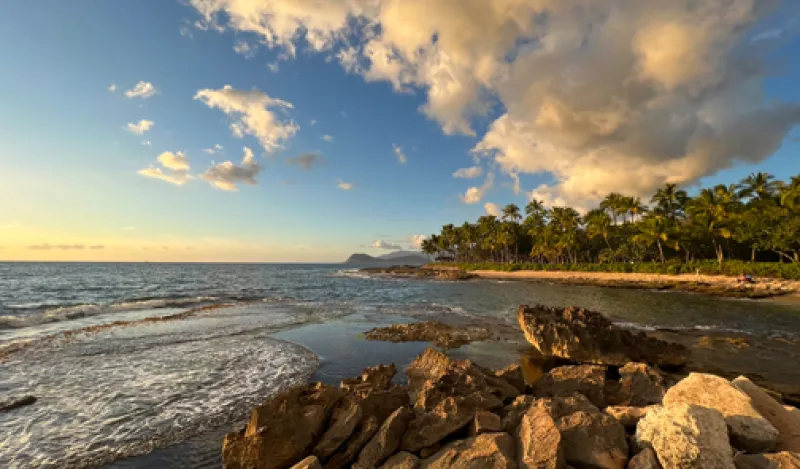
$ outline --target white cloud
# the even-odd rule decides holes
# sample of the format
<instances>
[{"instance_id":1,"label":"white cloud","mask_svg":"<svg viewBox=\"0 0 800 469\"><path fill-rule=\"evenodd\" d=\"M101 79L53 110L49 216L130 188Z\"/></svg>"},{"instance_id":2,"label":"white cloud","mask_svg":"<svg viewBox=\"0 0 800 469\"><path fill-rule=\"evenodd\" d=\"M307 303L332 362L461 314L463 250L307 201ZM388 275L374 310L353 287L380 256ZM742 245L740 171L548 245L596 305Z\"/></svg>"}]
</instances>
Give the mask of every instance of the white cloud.
<instances>
[{"instance_id":1,"label":"white cloud","mask_svg":"<svg viewBox=\"0 0 800 469\"><path fill-rule=\"evenodd\" d=\"M327 142L331 142L334 140L333 136L329 135L326 134L321 137L322 139L323 140Z\"/></svg>"},{"instance_id":2,"label":"white cloud","mask_svg":"<svg viewBox=\"0 0 800 469\"><path fill-rule=\"evenodd\" d=\"M236 53L242 55L247 59L251 59L256 55L258 48L258 44L252 44L244 40L238 40L235 44L233 48Z\"/></svg>"},{"instance_id":3,"label":"white cloud","mask_svg":"<svg viewBox=\"0 0 800 469\"><path fill-rule=\"evenodd\" d=\"M462 168L453 173L453 177L456 178L473 179L482 176L484 170L479 166L472 166L474 167Z\"/></svg>"},{"instance_id":4,"label":"white cloud","mask_svg":"<svg viewBox=\"0 0 800 469\"><path fill-rule=\"evenodd\" d=\"M203 151L208 154L216 154L220 153L224 151L224 147L220 144L216 144L212 146L212 147L204 149Z\"/></svg>"},{"instance_id":5,"label":"white cloud","mask_svg":"<svg viewBox=\"0 0 800 469\"><path fill-rule=\"evenodd\" d=\"M116 92L117 89L117 85L112 83L108 88L108 91L112 93Z\"/></svg>"},{"instance_id":6,"label":"white cloud","mask_svg":"<svg viewBox=\"0 0 800 469\"><path fill-rule=\"evenodd\" d=\"M376 240L369 246L372 248L387 250L398 250L402 248L399 244L387 241L380 240Z\"/></svg>"},{"instance_id":7,"label":"white cloud","mask_svg":"<svg viewBox=\"0 0 800 469\"><path fill-rule=\"evenodd\" d=\"M325 162L324 158L320 155L313 153L305 153L295 157L291 157L286 159L287 163L297 166L306 170L310 170L314 167L324 163Z\"/></svg>"},{"instance_id":8,"label":"white cloud","mask_svg":"<svg viewBox=\"0 0 800 469\"><path fill-rule=\"evenodd\" d=\"M126 97L131 98L148 98L154 96L157 92L156 88L152 83L143 81L139 81L133 88L125 92Z\"/></svg>"},{"instance_id":9,"label":"white cloud","mask_svg":"<svg viewBox=\"0 0 800 469\"><path fill-rule=\"evenodd\" d=\"M263 92L255 88L248 91L234 89L229 85L225 85L221 90L203 89L197 92L194 99L201 101L211 108L217 108L234 119L231 129L235 137L242 138L246 134L256 137L265 151L270 152L283 148L282 143L292 137L299 130L299 126L292 121L281 121L273 110L281 111L294 108L291 103L278 99L272 98Z\"/></svg>"},{"instance_id":10,"label":"white cloud","mask_svg":"<svg viewBox=\"0 0 800 469\"><path fill-rule=\"evenodd\" d=\"M216 188L226 191L238 191L238 184L243 183L251 185L259 185L255 178L264 169L255 159L253 151L249 147L244 147L244 156L240 165L236 165L230 161L216 164L200 176L204 180Z\"/></svg>"},{"instance_id":11,"label":"white cloud","mask_svg":"<svg viewBox=\"0 0 800 469\"><path fill-rule=\"evenodd\" d=\"M354 188L354 184L340 180L339 181L337 185L338 188L345 191L349 191L353 189Z\"/></svg>"},{"instance_id":12,"label":"white cloud","mask_svg":"<svg viewBox=\"0 0 800 469\"><path fill-rule=\"evenodd\" d=\"M397 159L400 164L404 164L407 162L407 158L403 151L402 147L395 144L393 144L393 151Z\"/></svg>"},{"instance_id":13,"label":"white cloud","mask_svg":"<svg viewBox=\"0 0 800 469\"><path fill-rule=\"evenodd\" d=\"M313 126L316 125L317 121L312 119L309 123L309 125Z\"/></svg>"},{"instance_id":14,"label":"white cloud","mask_svg":"<svg viewBox=\"0 0 800 469\"><path fill-rule=\"evenodd\" d=\"M484 197L488 191L493 186L494 178L493 174L489 173L487 176L483 185L479 187L470 187L461 198L462 201L467 204L474 204L480 202Z\"/></svg>"},{"instance_id":15,"label":"white cloud","mask_svg":"<svg viewBox=\"0 0 800 469\"><path fill-rule=\"evenodd\" d=\"M494 203L487 203L485 204L484 205L484 209L487 215L491 215L497 217L501 216L501 211L500 206Z\"/></svg>"},{"instance_id":16,"label":"white cloud","mask_svg":"<svg viewBox=\"0 0 800 469\"><path fill-rule=\"evenodd\" d=\"M426 235L418 234L419 235L415 235L411 236L410 241L410 245L411 249L417 250L421 249L422 242L428 238Z\"/></svg>"},{"instance_id":17,"label":"white cloud","mask_svg":"<svg viewBox=\"0 0 800 469\"><path fill-rule=\"evenodd\" d=\"M138 135L142 135L151 129L155 125L153 121L143 119L136 123L129 123L125 126L125 130L134 134Z\"/></svg>"},{"instance_id":18,"label":"white cloud","mask_svg":"<svg viewBox=\"0 0 800 469\"><path fill-rule=\"evenodd\" d=\"M156 158L161 167L157 167L153 166L139 170L137 173L148 178L158 179L179 186L184 184L194 178L189 173L190 167L188 159L184 153L180 152L163 152Z\"/></svg>"},{"instance_id":19,"label":"white cloud","mask_svg":"<svg viewBox=\"0 0 800 469\"><path fill-rule=\"evenodd\" d=\"M149 140L142 140L141 143L144 146L148 146L148 147L152 146L152 142Z\"/></svg>"},{"instance_id":20,"label":"white cloud","mask_svg":"<svg viewBox=\"0 0 800 469\"><path fill-rule=\"evenodd\" d=\"M273 73L275 73L279 72L280 68L279 62L278 61L274 61L274 62L267 63L267 66L269 70Z\"/></svg>"}]
</instances>

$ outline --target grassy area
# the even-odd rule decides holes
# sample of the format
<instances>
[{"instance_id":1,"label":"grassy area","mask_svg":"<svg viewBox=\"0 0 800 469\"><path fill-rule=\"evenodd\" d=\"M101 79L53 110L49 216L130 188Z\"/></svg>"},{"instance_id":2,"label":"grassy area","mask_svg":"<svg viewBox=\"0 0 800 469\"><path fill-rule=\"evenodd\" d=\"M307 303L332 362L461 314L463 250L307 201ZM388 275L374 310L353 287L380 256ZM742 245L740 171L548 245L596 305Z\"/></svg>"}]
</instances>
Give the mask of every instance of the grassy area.
<instances>
[{"instance_id":1,"label":"grassy area","mask_svg":"<svg viewBox=\"0 0 800 469\"><path fill-rule=\"evenodd\" d=\"M732 260L725 262L721 265L714 261L698 261L686 263L622 263L609 263L601 264L589 263L567 264L523 264L465 263L455 264L464 270L490 270L510 272L527 270L532 271L564 271L587 272L632 273L657 274L680 274L699 273L709 275L716 275L737 276L743 272L758 277L765 277L795 280L800 280L800 264L780 263L758 263Z\"/></svg>"}]
</instances>

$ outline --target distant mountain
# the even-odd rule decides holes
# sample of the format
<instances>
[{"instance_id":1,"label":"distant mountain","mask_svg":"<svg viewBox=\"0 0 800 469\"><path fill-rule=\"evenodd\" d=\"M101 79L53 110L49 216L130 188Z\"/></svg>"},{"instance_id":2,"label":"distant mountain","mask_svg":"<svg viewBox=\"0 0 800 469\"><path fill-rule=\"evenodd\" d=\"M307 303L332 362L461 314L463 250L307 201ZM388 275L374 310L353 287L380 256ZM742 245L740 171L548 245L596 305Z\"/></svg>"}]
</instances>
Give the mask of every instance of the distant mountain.
<instances>
[{"instance_id":1,"label":"distant mountain","mask_svg":"<svg viewBox=\"0 0 800 469\"><path fill-rule=\"evenodd\" d=\"M345 263L347 264L366 265L422 265L430 262L430 260L422 255L417 253L405 251L400 251L377 257L371 256L367 254L357 253L350 256Z\"/></svg>"}]
</instances>

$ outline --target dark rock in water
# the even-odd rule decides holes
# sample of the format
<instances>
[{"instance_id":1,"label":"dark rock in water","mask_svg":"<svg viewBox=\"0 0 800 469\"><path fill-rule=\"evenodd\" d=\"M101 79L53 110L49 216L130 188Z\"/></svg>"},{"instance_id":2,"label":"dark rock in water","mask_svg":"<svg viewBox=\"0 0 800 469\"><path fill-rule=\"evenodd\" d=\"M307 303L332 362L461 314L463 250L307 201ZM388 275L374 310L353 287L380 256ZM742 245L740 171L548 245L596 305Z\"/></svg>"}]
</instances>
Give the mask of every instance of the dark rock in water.
<instances>
[{"instance_id":1,"label":"dark rock in water","mask_svg":"<svg viewBox=\"0 0 800 469\"><path fill-rule=\"evenodd\" d=\"M786 452L778 452L780 453L762 454L739 454L733 459L737 469L795 469L800 468L800 453Z\"/></svg>"},{"instance_id":2,"label":"dark rock in water","mask_svg":"<svg viewBox=\"0 0 800 469\"><path fill-rule=\"evenodd\" d=\"M527 340L545 356L554 356L579 362L623 366L629 362L643 362L665 368L680 368L688 362L689 350L681 345L669 343L648 337L642 332L636 334L618 327L599 313L573 307L564 309L541 306L530 307L522 305L518 312L518 320Z\"/></svg>"},{"instance_id":3,"label":"dark rock in water","mask_svg":"<svg viewBox=\"0 0 800 469\"><path fill-rule=\"evenodd\" d=\"M359 396L365 396L371 392L388 390L397 371L395 364L389 365L379 365L364 369L359 377L355 378L346 379L341 382L340 388L346 392L354 393Z\"/></svg>"},{"instance_id":4,"label":"dark rock in water","mask_svg":"<svg viewBox=\"0 0 800 469\"><path fill-rule=\"evenodd\" d=\"M514 456L514 443L511 437L505 433L485 433L472 438L452 442L446 445L434 455L422 461L420 467L422 469L513 469L517 468Z\"/></svg>"},{"instance_id":5,"label":"dark rock in water","mask_svg":"<svg viewBox=\"0 0 800 469\"><path fill-rule=\"evenodd\" d=\"M359 455L357 463L353 467L357 469L366 469L373 468L384 461L396 451L400 445L400 440L407 427L411 417L411 413L408 408L402 407L391 414L381 426L378 431L362 450Z\"/></svg>"},{"instance_id":6,"label":"dark rock in water","mask_svg":"<svg viewBox=\"0 0 800 469\"><path fill-rule=\"evenodd\" d=\"M644 363L634 363L632 362L627 364L619 370L620 376L620 386L614 396L608 396L608 400L616 405L633 406L641 407L653 404L660 404L666 391L666 386L664 378L659 371L651 367Z\"/></svg>"},{"instance_id":7,"label":"dark rock in water","mask_svg":"<svg viewBox=\"0 0 800 469\"><path fill-rule=\"evenodd\" d=\"M461 281L476 278L476 275L460 270L438 270L436 273L435 278L439 280Z\"/></svg>"},{"instance_id":8,"label":"dark rock in water","mask_svg":"<svg viewBox=\"0 0 800 469\"><path fill-rule=\"evenodd\" d=\"M405 324L396 324L392 326L372 329L364 334L366 339L393 342L410 342L414 341L431 342L437 346L445 348L456 348L469 343L488 339L492 336L487 329L473 326L461 327L456 327L436 321Z\"/></svg>"},{"instance_id":9,"label":"dark rock in water","mask_svg":"<svg viewBox=\"0 0 800 469\"><path fill-rule=\"evenodd\" d=\"M587 397L591 403L600 408L606 406L604 394L606 367L597 365L577 365L575 366L563 366L552 369L541 378L533 387L534 394L538 397L567 397L579 393Z\"/></svg>"},{"instance_id":10,"label":"dark rock in water","mask_svg":"<svg viewBox=\"0 0 800 469\"><path fill-rule=\"evenodd\" d=\"M5 412L17 409L18 408L34 404L37 400L37 398L33 396L26 396L18 398L10 398L6 400L0 401L0 412Z\"/></svg>"},{"instance_id":11,"label":"dark rock in water","mask_svg":"<svg viewBox=\"0 0 800 469\"><path fill-rule=\"evenodd\" d=\"M297 387L280 393L253 410L247 426L243 431L230 433L226 437L223 444L223 466L227 469L282 469L290 467L308 455L317 439L322 433L334 404L342 397L341 390L319 383L313 385Z\"/></svg>"}]
</instances>

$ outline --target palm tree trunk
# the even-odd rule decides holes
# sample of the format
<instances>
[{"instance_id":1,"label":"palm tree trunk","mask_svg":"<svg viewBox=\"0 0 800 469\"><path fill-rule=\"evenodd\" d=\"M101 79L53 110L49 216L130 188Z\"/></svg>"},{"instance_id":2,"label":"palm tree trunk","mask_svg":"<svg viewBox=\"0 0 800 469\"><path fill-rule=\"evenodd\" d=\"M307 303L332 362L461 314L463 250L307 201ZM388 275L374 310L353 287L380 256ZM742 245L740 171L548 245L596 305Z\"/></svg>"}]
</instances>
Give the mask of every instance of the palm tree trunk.
<instances>
[{"instance_id":1,"label":"palm tree trunk","mask_svg":"<svg viewBox=\"0 0 800 469\"><path fill-rule=\"evenodd\" d=\"M755 246L752 246L751 249L751 262L755 262L756 253L756 249Z\"/></svg>"}]
</instances>

